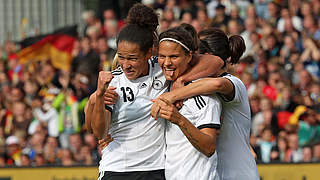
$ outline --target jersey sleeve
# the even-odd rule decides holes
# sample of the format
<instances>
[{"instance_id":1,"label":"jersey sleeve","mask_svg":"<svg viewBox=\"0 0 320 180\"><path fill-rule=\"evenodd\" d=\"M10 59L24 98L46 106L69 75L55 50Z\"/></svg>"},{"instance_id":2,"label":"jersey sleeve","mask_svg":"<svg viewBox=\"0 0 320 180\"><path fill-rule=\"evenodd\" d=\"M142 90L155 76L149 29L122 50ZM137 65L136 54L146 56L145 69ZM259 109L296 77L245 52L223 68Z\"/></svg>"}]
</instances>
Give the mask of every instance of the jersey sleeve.
<instances>
[{"instance_id":1,"label":"jersey sleeve","mask_svg":"<svg viewBox=\"0 0 320 180\"><path fill-rule=\"evenodd\" d=\"M194 124L198 129L209 128L214 128L219 129L221 125L220 121L222 105L218 97L214 96L197 96L193 97L193 103L194 105L193 110L195 119Z\"/></svg>"},{"instance_id":2,"label":"jersey sleeve","mask_svg":"<svg viewBox=\"0 0 320 180\"><path fill-rule=\"evenodd\" d=\"M244 84L242 83L240 79L236 78L237 77L229 76L228 75L223 77L226 78L233 84L235 94L234 95L233 99L231 100L226 100L225 98L221 98L226 102L233 103L240 103L241 101L242 95L244 92L242 91L246 91Z\"/></svg>"}]
</instances>

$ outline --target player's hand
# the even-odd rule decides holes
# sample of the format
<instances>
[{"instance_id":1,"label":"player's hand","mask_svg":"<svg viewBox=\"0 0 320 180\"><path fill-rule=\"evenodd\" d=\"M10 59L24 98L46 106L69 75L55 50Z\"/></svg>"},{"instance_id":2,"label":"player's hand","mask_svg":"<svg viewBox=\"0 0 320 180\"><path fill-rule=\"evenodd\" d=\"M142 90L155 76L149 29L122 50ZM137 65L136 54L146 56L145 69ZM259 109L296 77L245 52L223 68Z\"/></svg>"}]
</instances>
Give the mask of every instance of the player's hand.
<instances>
[{"instance_id":1,"label":"player's hand","mask_svg":"<svg viewBox=\"0 0 320 180\"><path fill-rule=\"evenodd\" d=\"M109 86L104 94L104 101L105 105L111 105L115 104L119 96L118 95L115 91L116 87L110 86Z\"/></svg>"},{"instance_id":2,"label":"player's hand","mask_svg":"<svg viewBox=\"0 0 320 180\"><path fill-rule=\"evenodd\" d=\"M166 104L164 102L159 100L160 99L164 99L171 104L175 101L173 100L172 96L172 93L169 92L165 93L164 93L157 98L151 101L153 102L154 102L154 103L151 109L151 114L153 118L157 119L159 111L160 111L160 105L162 102L165 107ZM179 107L178 105L177 109Z\"/></svg>"},{"instance_id":3,"label":"player's hand","mask_svg":"<svg viewBox=\"0 0 320 180\"><path fill-rule=\"evenodd\" d=\"M160 108L161 106L159 105L163 104L161 105L166 106L166 102L165 104L163 101L162 102L158 96L158 98L151 101L154 103L151 108L151 116L155 119L157 120L159 114Z\"/></svg>"},{"instance_id":4,"label":"player's hand","mask_svg":"<svg viewBox=\"0 0 320 180\"><path fill-rule=\"evenodd\" d=\"M184 85L184 81L180 78L179 78L175 80L172 85L171 90L177 89L183 87Z\"/></svg>"},{"instance_id":5,"label":"player's hand","mask_svg":"<svg viewBox=\"0 0 320 180\"><path fill-rule=\"evenodd\" d=\"M99 73L98 80L97 91L97 95L101 96L105 93L109 83L110 83L113 78L113 76L111 72L109 71L100 71Z\"/></svg>"},{"instance_id":6,"label":"player's hand","mask_svg":"<svg viewBox=\"0 0 320 180\"><path fill-rule=\"evenodd\" d=\"M98 141L99 147L101 149L103 149L108 146L109 143L113 141L113 139L109 133L105 138Z\"/></svg>"},{"instance_id":7,"label":"player's hand","mask_svg":"<svg viewBox=\"0 0 320 180\"><path fill-rule=\"evenodd\" d=\"M159 103L158 103L160 107L159 113L159 117L162 118L163 118L175 124L179 125L179 124L181 121L183 116L179 113L177 108L175 106L165 99L160 98L158 99Z\"/></svg>"},{"instance_id":8,"label":"player's hand","mask_svg":"<svg viewBox=\"0 0 320 180\"><path fill-rule=\"evenodd\" d=\"M183 104L183 100L179 100L175 102L174 103L175 107L179 110L182 108Z\"/></svg>"}]
</instances>

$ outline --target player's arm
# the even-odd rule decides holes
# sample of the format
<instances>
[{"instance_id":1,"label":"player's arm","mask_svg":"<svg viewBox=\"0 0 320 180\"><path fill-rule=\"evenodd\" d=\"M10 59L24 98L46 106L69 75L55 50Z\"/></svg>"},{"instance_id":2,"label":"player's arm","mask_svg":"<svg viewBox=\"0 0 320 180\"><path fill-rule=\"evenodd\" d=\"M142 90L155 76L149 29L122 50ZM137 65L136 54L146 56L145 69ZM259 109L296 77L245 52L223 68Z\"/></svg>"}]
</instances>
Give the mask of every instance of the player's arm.
<instances>
[{"instance_id":1,"label":"player's arm","mask_svg":"<svg viewBox=\"0 0 320 180\"><path fill-rule=\"evenodd\" d=\"M105 110L104 97L104 93L105 93L109 83L110 83L113 77L114 76L110 73L112 72L101 71L99 73L97 89L95 97L95 100L91 122L91 126L93 131L93 134L99 139L104 138L106 135L109 129L110 124L111 114L110 112Z\"/></svg>"},{"instance_id":2,"label":"player's arm","mask_svg":"<svg viewBox=\"0 0 320 180\"><path fill-rule=\"evenodd\" d=\"M201 94L202 95L207 95L215 93L220 93L227 97L232 97L234 93L234 88L233 84L229 79L222 77L218 78L207 78L201 79L186 86L178 89L176 89L168 93L168 95L170 102L174 102L177 100L183 99Z\"/></svg>"},{"instance_id":3,"label":"player's arm","mask_svg":"<svg viewBox=\"0 0 320 180\"><path fill-rule=\"evenodd\" d=\"M158 99L156 103L159 103L160 109L159 116L179 126L179 127L184 134L188 139L191 144L199 151L206 155L208 157L212 156L214 153L216 149L216 144L217 130L213 128L204 128L200 130L196 127L187 119L182 115L180 114L175 106L164 99Z\"/></svg>"},{"instance_id":4,"label":"player's arm","mask_svg":"<svg viewBox=\"0 0 320 180\"><path fill-rule=\"evenodd\" d=\"M206 77L216 77L219 72L223 66L224 62L220 57L212 55L207 55L209 54L203 55L200 54L193 57L190 63L192 67L192 68L183 75L178 78L175 83L182 84L198 79Z\"/></svg>"},{"instance_id":5,"label":"player's arm","mask_svg":"<svg viewBox=\"0 0 320 180\"><path fill-rule=\"evenodd\" d=\"M91 120L92 122L93 115L93 111L95 103L96 95L96 90L95 92L91 94L88 101L85 106L84 113L85 111L85 122L86 128L88 132L92 133ZM104 95L104 104L107 105L113 105L117 101L118 95L114 90L117 88L110 86L109 86L105 94ZM108 111L107 109L106 111Z\"/></svg>"},{"instance_id":6,"label":"player's arm","mask_svg":"<svg viewBox=\"0 0 320 180\"><path fill-rule=\"evenodd\" d=\"M85 111L85 122L86 128L88 132L92 133L91 120L92 119L95 100L96 91L95 93L94 91L94 93L90 95L89 99L85 106L84 113Z\"/></svg>"},{"instance_id":7,"label":"player's arm","mask_svg":"<svg viewBox=\"0 0 320 180\"><path fill-rule=\"evenodd\" d=\"M233 83L228 79L223 77L218 77L220 78L204 78L189 84L189 85L176 89L173 90L169 92L162 94L159 98L165 99L172 103L177 102L175 101L180 100L184 99L198 95L207 95L215 93L220 93L226 97L227 99L231 99L235 96L234 95L235 92ZM159 107L153 107L151 111L152 117L156 117L159 111Z\"/></svg>"},{"instance_id":8,"label":"player's arm","mask_svg":"<svg viewBox=\"0 0 320 180\"><path fill-rule=\"evenodd\" d=\"M251 145L250 146L250 151L255 160L257 160L257 156Z\"/></svg>"}]
</instances>

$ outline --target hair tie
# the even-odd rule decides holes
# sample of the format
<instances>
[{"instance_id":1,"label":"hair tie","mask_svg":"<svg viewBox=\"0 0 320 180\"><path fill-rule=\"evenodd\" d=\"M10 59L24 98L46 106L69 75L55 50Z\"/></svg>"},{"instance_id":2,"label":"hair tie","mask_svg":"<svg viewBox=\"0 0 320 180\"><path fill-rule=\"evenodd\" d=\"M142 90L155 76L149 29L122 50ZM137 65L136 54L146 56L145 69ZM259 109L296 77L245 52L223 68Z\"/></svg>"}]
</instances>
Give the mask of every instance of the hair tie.
<instances>
[{"instance_id":1,"label":"hair tie","mask_svg":"<svg viewBox=\"0 0 320 180\"><path fill-rule=\"evenodd\" d=\"M175 39L171 38L164 38L160 40L159 43L159 44L163 41L171 41L175 42L179 44L187 50L190 51L190 49L185 45L181 42Z\"/></svg>"}]
</instances>

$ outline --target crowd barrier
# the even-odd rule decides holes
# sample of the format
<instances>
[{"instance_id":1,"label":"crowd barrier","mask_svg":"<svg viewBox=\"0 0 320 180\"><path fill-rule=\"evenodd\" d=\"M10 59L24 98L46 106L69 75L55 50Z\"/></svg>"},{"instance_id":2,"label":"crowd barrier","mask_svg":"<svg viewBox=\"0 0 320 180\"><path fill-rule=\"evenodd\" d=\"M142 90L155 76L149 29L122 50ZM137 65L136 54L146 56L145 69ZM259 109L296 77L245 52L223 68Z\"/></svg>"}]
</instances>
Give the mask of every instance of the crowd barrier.
<instances>
[{"instance_id":1,"label":"crowd barrier","mask_svg":"<svg viewBox=\"0 0 320 180\"><path fill-rule=\"evenodd\" d=\"M86 167L80 166L82 167L51 167L29 168L0 168L0 180L97 180L98 175L98 171L97 167L90 166ZM259 164L258 169L261 180L320 180L320 163L303 163L299 164Z\"/></svg>"}]
</instances>

